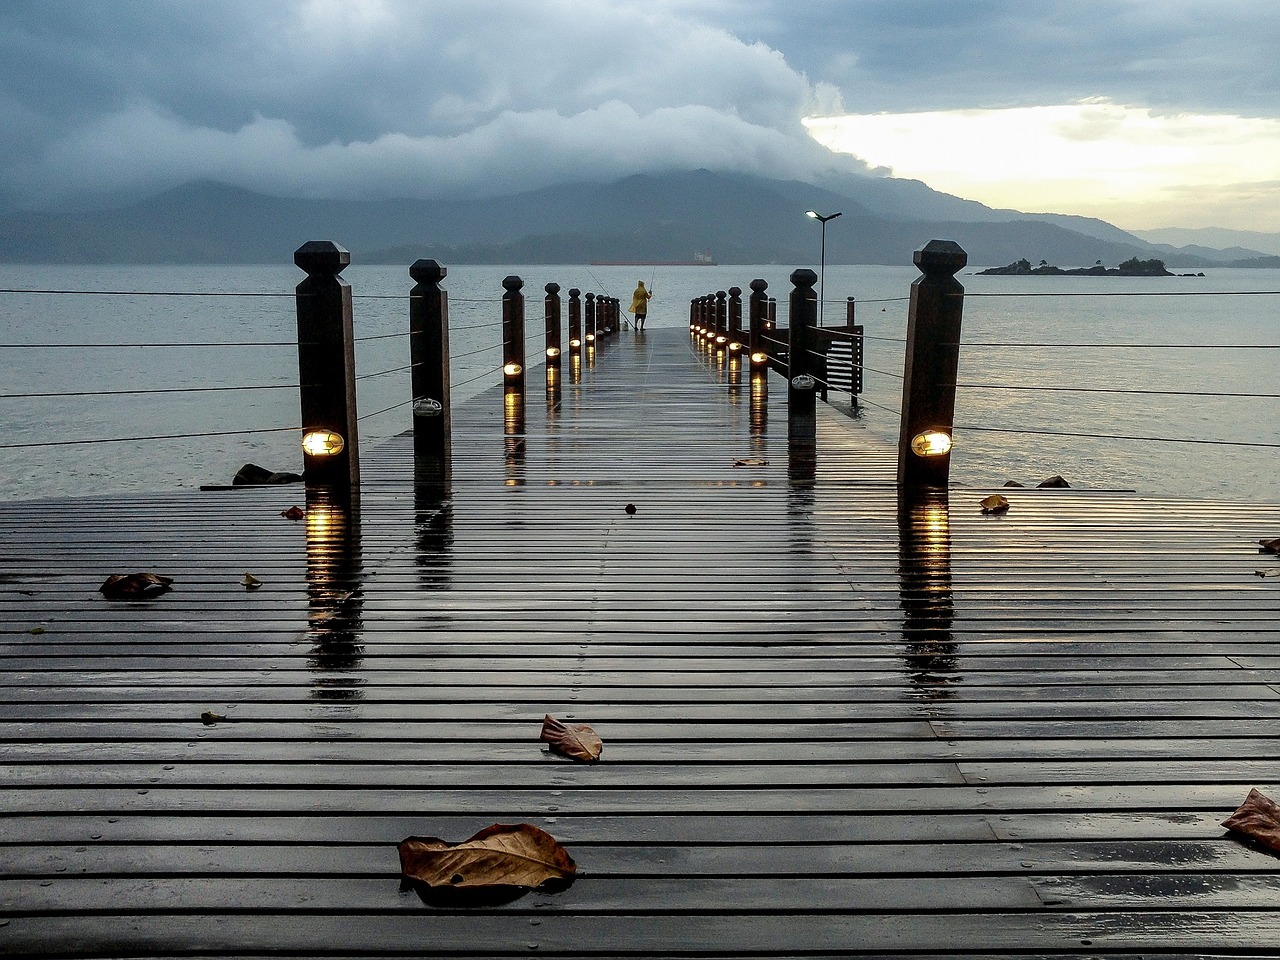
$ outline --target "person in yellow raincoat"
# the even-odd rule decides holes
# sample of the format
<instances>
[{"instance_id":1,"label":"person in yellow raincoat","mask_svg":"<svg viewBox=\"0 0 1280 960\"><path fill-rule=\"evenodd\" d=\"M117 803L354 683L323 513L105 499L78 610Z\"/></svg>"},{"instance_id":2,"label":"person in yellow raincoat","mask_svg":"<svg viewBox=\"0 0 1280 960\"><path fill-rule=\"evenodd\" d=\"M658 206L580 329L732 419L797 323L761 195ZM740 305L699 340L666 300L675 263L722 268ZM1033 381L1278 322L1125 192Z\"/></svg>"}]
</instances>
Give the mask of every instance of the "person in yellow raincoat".
<instances>
[{"instance_id":1,"label":"person in yellow raincoat","mask_svg":"<svg viewBox=\"0 0 1280 960\"><path fill-rule=\"evenodd\" d=\"M644 281L638 281L629 310L634 315L634 323L636 331L643 331L647 312L648 301L653 297L653 293L645 287Z\"/></svg>"}]
</instances>

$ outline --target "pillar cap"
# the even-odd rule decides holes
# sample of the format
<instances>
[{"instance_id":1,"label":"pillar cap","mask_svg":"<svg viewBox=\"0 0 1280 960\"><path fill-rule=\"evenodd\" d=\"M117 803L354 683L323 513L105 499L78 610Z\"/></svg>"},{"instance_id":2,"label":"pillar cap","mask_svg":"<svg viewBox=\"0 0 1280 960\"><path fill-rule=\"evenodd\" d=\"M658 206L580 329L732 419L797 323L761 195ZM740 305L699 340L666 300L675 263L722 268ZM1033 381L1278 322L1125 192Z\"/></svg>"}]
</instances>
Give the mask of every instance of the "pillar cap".
<instances>
[{"instance_id":1,"label":"pillar cap","mask_svg":"<svg viewBox=\"0 0 1280 960\"><path fill-rule=\"evenodd\" d=\"M796 270L790 275L790 279L793 284L797 286L812 286L817 283L818 277L816 273L812 270L807 268L801 268Z\"/></svg>"},{"instance_id":2,"label":"pillar cap","mask_svg":"<svg viewBox=\"0 0 1280 960\"><path fill-rule=\"evenodd\" d=\"M418 259L409 268L410 277L419 282L435 283L447 276L447 268L434 259Z\"/></svg>"},{"instance_id":3,"label":"pillar cap","mask_svg":"<svg viewBox=\"0 0 1280 960\"><path fill-rule=\"evenodd\" d=\"M561 288L559 284L555 282L550 282L545 285L544 289L547 294L552 295L558 294Z\"/></svg>"},{"instance_id":4,"label":"pillar cap","mask_svg":"<svg viewBox=\"0 0 1280 960\"><path fill-rule=\"evenodd\" d=\"M331 241L325 241L308 241L296 250L294 256L295 264L311 275L338 275L352 260L348 250Z\"/></svg>"},{"instance_id":5,"label":"pillar cap","mask_svg":"<svg viewBox=\"0 0 1280 960\"><path fill-rule=\"evenodd\" d=\"M520 290L524 286L524 282L521 277L514 275L509 275L503 279L502 286L507 290L513 292Z\"/></svg>"},{"instance_id":6,"label":"pillar cap","mask_svg":"<svg viewBox=\"0 0 1280 960\"><path fill-rule=\"evenodd\" d=\"M914 253L913 262L923 273L935 275L951 276L967 265L967 254L959 244L953 241L933 239Z\"/></svg>"},{"instance_id":7,"label":"pillar cap","mask_svg":"<svg viewBox=\"0 0 1280 960\"><path fill-rule=\"evenodd\" d=\"M749 285L751 290L757 293L763 293L768 287L767 281L763 279L753 279Z\"/></svg>"}]
</instances>

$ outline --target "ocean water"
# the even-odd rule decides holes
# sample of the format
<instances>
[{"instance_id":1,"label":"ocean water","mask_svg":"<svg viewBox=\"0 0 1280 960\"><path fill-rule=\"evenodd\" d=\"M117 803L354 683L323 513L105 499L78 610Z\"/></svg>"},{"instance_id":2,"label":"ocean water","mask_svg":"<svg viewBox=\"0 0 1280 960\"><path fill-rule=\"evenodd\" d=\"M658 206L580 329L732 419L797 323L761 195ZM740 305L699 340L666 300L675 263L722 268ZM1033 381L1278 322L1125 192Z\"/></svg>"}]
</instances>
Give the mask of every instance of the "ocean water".
<instances>
[{"instance_id":1,"label":"ocean water","mask_svg":"<svg viewBox=\"0 0 1280 960\"><path fill-rule=\"evenodd\" d=\"M958 276L966 289L952 475L956 484L998 485L1010 479L1030 484L1057 473L1077 487L1134 488L1143 494L1276 501L1280 435L1280 270L1211 270L1196 278L979 277L974 266ZM225 484L246 461L279 470L299 470L296 329L292 289L304 276L291 264L275 266L0 266L0 289L86 291L82 293L0 293L0 498L8 500ZM541 300L546 282L619 297L626 304L638 278L655 287L648 327L686 327L690 298L763 278L779 301L779 320L785 322L790 265L679 267L451 266L443 285L449 292L455 404L499 382L502 278L512 273L525 279L530 358L541 355ZM399 433L410 426L408 373L387 372L407 365L407 267L356 265L343 272L353 287L362 445ZM896 441L909 287L918 274L914 267L827 266L823 286L827 323L841 322L850 295L868 335L861 423L876 437Z\"/></svg>"}]
</instances>

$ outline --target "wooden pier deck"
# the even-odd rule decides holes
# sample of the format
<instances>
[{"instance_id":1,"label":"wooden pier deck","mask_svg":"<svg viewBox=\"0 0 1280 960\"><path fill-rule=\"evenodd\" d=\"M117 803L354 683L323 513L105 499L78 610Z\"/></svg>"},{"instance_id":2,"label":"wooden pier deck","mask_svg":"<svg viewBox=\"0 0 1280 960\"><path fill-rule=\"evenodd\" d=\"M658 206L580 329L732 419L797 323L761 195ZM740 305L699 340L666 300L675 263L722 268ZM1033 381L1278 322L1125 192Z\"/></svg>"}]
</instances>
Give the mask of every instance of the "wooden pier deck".
<instances>
[{"instance_id":1,"label":"wooden pier deck","mask_svg":"<svg viewBox=\"0 0 1280 960\"><path fill-rule=\"evenodd\" d=\"M1255 574L1278 563L1257 553L1257 539L1280 535L1280 506L1149 499L1116 491L1010 490L1007 516L981 516L976 503L987 491L953 489L949 503L898 511L891 453L820 404L817 465L788 459L784 396L775 383L767 426L753 435L749 388L732 394L678 330L610 340L553 412L531 390L524 444L504 440L501 398L491 393L454 409L455 480L446 495L413 492L406 437L364 452L364 505L354 538L323 508L295 523L279 514L302 499L300 487L0 504L0 617L5 671L0 678L0 953L51 957L512 956L639 957L1173 957L1280 954L1280 859L1236 842L1217 825L1255 787L1280 795L1280 580ZM533 822L559 838L582 870L570 888L482 908L432 907L400 884L396 843L412 834L458 841L494 822ZM595 727L606 743L601 763L583 766L546 754L538 738L544 713ZM108 602L95 591L107 574L141 569L175 577L174 591L148 602Z\"/></svg>"}]
</instances>

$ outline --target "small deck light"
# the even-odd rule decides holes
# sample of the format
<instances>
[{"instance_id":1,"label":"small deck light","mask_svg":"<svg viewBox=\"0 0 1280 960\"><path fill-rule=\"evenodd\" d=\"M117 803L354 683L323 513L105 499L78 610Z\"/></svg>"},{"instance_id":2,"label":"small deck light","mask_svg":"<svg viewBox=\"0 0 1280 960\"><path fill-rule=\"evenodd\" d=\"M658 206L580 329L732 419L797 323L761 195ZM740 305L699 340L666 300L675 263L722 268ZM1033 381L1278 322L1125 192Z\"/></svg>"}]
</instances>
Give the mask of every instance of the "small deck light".
<instances>
[{"instance_id":1,"label":"small deck light","mask_svg":"<svg viewBox=\"0 0 1280 960\"><path fill-rule=\"evenodd\" d=\"M750 359L751 364L757 366L764 365L767 361L767 354L763 352L756 352L751 354Z\"/></svg>"},{"instance_id":2,"label":"small deck light","mask_svg":"<svg viewBox=\"0 0 1280 960\"><path fill-rule=\"evenodd\" d=\"M715 341L716 345L720 347L724 347L727 343L727 338L721 335L715 337Z\"/></svg>"},{"instance_id":3,"label":"small deck light","mask_svg":"<svg viewBox=\"0 0 1280 960\"><path fill-rule=\"evenodd\" d=\"M570 346L572 350L578 350L582 345L582 341L578 338L574 338L570 340Z\"/></svg>"},{"instance_id":4,"label":"small deck light","mask_svg":"<svg viewBox=\"0 0 1280 960\"><path fill-rule=\"evenodd\" d=\"M302 446L305 453L312 456L332 456L342 452L345 446L345 441L341 434L329 429L320 428L309 431L303 435Z\"/></svg>"},{"instance_id":5,"label":"small deck light","mask_svg":"<svg viewBox=\"0 0 1280 960\"><path fill-rule=\"evenodd\" d=\"M937 430L926 430L912 437L911 446L912 452L918 456L925 457L946 455L952 448L952 438L948 433Z\"/></svg>"},{"instance_id":6,"label":"small deck light","mask_svg":"<svg viewBox=\"0 0 1280 960\"><path fill-rule=\"evenodd\" d=\"M503 370L504 375L510 377L518 376L522 372L523 368L519 363L514 362L510 362L504 365Z\"/></svg>"},{"instance_id":7,"label":"small deck light","mask_svg":"<svg viewBox=\"0 0 1280 960\"><path fill-rule=\"evenodd\" d=\"M592 344L595 342L596 338L595 334L590 333L586 335L585 339L588 344Z\"/></svg>"},{"instance_id":8,"label":"small deck light","mask_svg":"<svg viewBox=\"0 0 1280 960\"><path fill-rule=\"evenodd\" d=\"M810 390L814 389L816 385L816 381L813 376L806 374L799 374L791 379L790 383L791 387L797 390Z\"/></svg>"},{"instance_id":9,"label":"small deck light","mask_svg":"<svg viewBox=\"0 0 1280 960\"><path fill-rule=\"evenodd\" d=\"M731 341L728 346L731 353L736 353L742 350L742 344L735 341Z\"/></svg>"},{"instance_id":10,"label":"small deck light","mask_svg":"<svg viewBox=\"0 0 1280 960\"><path fill-rule=\"evenodd\" d=\"M547 358L552 359L558 358L561 354L560 348L552 346L546 349L546 354Z\"/></svg>"},{"instance_id":11,"label":"small deck light","mask_svg":"<svg viewBox=\"0 0 1280 960\"><path fill-rule=\"evenodd\" d=\"M443 406L440 401L426 397L415 398L412 407L413 415L417 417L437 417L442 415L443 411Z\"/></svg>"}]
</instances>

